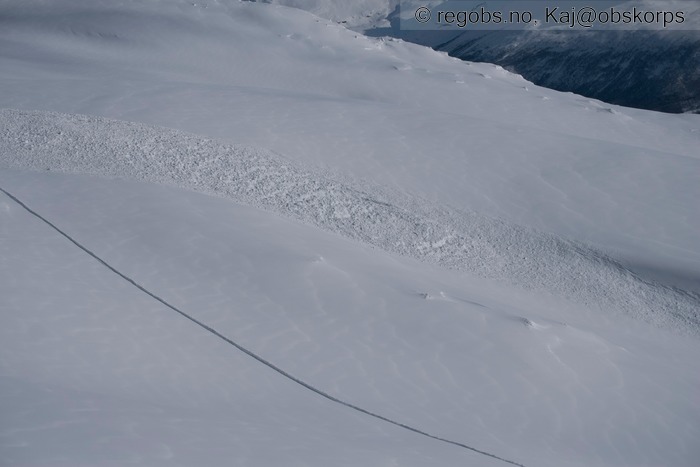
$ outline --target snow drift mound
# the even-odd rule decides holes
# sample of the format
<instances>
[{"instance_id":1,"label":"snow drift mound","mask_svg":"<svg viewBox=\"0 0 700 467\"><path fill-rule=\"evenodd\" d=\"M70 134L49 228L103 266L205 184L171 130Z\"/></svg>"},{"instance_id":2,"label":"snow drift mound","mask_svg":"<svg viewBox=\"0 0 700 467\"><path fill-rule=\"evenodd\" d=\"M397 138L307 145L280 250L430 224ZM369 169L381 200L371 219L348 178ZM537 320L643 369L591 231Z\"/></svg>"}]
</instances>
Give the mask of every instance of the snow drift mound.
<instances>
[{"instance_id":1,"label":"snow drift mound","mask_svg":"<svg viewBox=\"0 0 700 467\"><path fill-rule=\"evenodd\" d=\"M370 186L359 188L294 164L267 150L231 145L172 130L100 118L52 113L3 110L0 114L0 167L71 172L158 182L218 195L273 211L387 250L451 268L470 271L485 277L501 280L532 290L539 290L607 311L624 312L656 324L695 333L700 329L700 298L687 292L643 280L601 253L581 244L472 213L435 206L422 200L392 193Z\"/></svg>"}]
</instances>

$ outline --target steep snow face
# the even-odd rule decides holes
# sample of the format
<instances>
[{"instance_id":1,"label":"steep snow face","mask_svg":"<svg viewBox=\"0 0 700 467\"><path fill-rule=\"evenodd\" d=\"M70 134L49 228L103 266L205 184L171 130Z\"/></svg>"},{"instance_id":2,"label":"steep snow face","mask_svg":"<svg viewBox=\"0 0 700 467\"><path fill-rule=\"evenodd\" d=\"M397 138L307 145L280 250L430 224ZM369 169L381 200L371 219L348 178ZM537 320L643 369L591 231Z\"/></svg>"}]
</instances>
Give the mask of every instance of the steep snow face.
<instances>
[{"instance_id":1,"label":"steep snow face","mask_svg":"<svg viewBox=\"0 0 700 467\"><path fill-rule=\"evenodd\" d=\"M53 173L1 170L0 185L116 269L156 295L318 389L392 419L529 466L560 467L651 465L695 466L700 425L697 395L700 377L698 340L681 337L636 321L527 294L465 274L441 270L226 200L157 185ZM475 453L423 437L334 404L282 377L186 320L107 269L0 192L0 404L1 458L10 465L169 465L320 466L395 465L407 466L508 465Z\"/></svg>"},{"instance_id":2,"label":"steep snow face","mask_svg":"<svg viewBox=\"0 0 700 467\"><path fill-rule=\"evenodd\" d=\"M700 228L696 207L700 186L697 182L700 121L696 116L670 116L620 108L588 99L539 88L497 66L465 63L428 49L398 41L367 38L305 12L281 6L251 3L132 2L34 2L4 3L0 39L9 46L0 51L0 106L98 115L165 126L270 149L296 161L322 167L464 210L473 211L591 243L644 274L688 288L698 283L700 256L695 234Z\"/></svg>"}]
</instances>

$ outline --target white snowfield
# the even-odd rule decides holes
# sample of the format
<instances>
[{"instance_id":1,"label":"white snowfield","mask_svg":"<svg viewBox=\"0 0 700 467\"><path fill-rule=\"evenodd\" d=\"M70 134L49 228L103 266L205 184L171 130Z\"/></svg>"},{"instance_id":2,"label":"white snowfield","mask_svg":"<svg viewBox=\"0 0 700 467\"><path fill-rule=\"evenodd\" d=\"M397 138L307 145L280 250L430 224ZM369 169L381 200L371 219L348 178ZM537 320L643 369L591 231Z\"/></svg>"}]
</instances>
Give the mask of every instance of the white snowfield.
<instances>
[{"instance_id":1,"label":"white snowfield","mask_svg":"<svg viewBox=\"0 0 700 467\"><path fill-rule=\"evenodd\" d=\"M334 18L330 21L284 6L246 2L0 0L0 465L17 466L411 466L514 465L556 467L696 466L700 455L699 279L700 117L630 110L540 88L495 66L464 63L404 41L371 39L342 27L382 17L379 2L367 0L356 10L336 2L274 0Z\"/></svg>"},{"instance_id":2,"label":"white snowfield","mask_svg":"<svg viewBox=\"0 0 700 467\"><path fill-rule=\"evenodd\" d=\"M394 420L528 466L695 465L700 431L697 391L700 380L697 339L678 336L637 321L561 303L393 255L227 200L151 184L51 173L2 170L0 186L141 286L297 377L334 396ZM0 203L2 321L0 331L2 390L1 457L5 465L349 465L506 465L498 460L415 434L333 403L291 382L208 333L135 288L4 195Z\"/></svg>"}]
</instances>

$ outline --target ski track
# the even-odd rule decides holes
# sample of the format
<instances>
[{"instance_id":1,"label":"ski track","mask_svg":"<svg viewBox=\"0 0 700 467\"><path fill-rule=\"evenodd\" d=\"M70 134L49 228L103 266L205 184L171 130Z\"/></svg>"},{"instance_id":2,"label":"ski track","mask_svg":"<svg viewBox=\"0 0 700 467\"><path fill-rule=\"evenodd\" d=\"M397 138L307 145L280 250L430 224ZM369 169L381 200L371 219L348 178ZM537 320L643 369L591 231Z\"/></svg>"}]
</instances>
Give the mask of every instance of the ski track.
<instances>
[{"instance_id":1,"label":"ski track","mask_svg":"<svg viewBox=\"0 0 700 467\"><path fill-rule=\"evenodd\" d=\"M700 330L700 298L695 294L651 282L634 274L606 255L583 244L476 214L437 206L417 198L317 172L286 160L281 156L263 149L232 145L173 130L89 116L10 110L0 110L0 167L78 173L155 182L220 196L275 212L382 249L453 269L467 271L527 289L550 294L608 312L621 312L682 333L698 334Z\"/></svg>"},{"instance_id":2,"label":"ski track","mask_svg":"<svg viewBox=\"0 0 700 467\"><path fill-rule=\"evenodd\" d=\"M429 438L466 449L474 452L515 466L526 467L522 464L476 448L463 443L434 435L419 429L391 419L338 398L300 379L272 363L254 352L239 344L205 323L174 306L164 299L144 287L130 277L122 273L44 217L29 207L11 193L0 187L0 191L28 212L46 224L95 260L115 274L153 299L197 325L218 338L229 344L250 357L288 379L310 391L333 402L374 418Z\"/></svg>"}]
</instances>

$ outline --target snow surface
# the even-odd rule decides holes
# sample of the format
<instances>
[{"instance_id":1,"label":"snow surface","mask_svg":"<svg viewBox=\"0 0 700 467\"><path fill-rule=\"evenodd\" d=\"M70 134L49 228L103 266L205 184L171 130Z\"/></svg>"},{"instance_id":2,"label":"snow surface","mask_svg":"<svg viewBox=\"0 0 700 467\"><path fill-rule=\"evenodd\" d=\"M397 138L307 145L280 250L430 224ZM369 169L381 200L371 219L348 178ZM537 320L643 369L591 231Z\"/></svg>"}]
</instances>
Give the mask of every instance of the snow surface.
<instances>
[{"instance_id":1,"label":"snow surface","mask_svg":"<svg viewBox=\"0 0 700 467\"><path fill-rule=\"evenodd\" d=\"M0 185L140 284L291 373L343 399L403 422L531 466L694 465L700 431L697 391L700 380L697 339L684 338L637 322L578 308L396 256L230 201L150 184L51 173L2 170ZM2 389L2 460L8 465L222 465L500 465L495 461L352 413L298 387L206 333L122 280L4 196L0 206L2 321L0 331Z\"/></svg>"},{"instance_id":2,"label":"snow surface","mask_svg":"<svg viewBox=\"0 0 700 467\"><path fill-rule=\"evenodd\" d=\"M0 40L9 46L0 50L0 107L88 114L169 127L237 143L271 149L296 162L320 167L449 205L588 242L636 270L666 283L700 291L700 247L697 239L700 223L696 200L700 198L700 117L693 115L672 116L617 107L581 97L539 88L499 67L486 64L468 64L426 48L396 40L369 38L300 10L273 5L244 2L82 2L66 0L47 4L31 0L4 3Z\"/></svg>"},{"instance_id":3,"label":"snow surface","mask_svg":"<svg viewBox=\"0 0 700 467\"><path fill-rule=\"evenodd\" d=\"M583 245L475 214L443 208L421 200L395 194L366 183L357 188L301 168L265 150L228 145L175 131L97 118L33 112L0 111L3 132L0 139L0 166L64 171L160 182L225 196L235 200L269 209L387 250L456 269L470 271L485 277L502 280L521 287L566 298L611 312L619 311L659 324L700 335L700 299L692 294L643 280L600 252Z\"/></svg>"},{"instance_id":4,"label":"snow surface","mask_svg":"<svg viewBox=\"0 0 700 467\"><path fill-rule=\"evenodd\" d=\"M700 455L699 343L700 225L700 118L631 110L540 88L496 66L464 63L428 49L396 40L368 38L310 13L277 5L240 2L0 1L0 170L0 187L53 224L48 224L0 192L0 465L144 465L397 465L506 465L502 461L407 430L329 400L274 371L165 306L163 300L311 386L355 406L408 426L528 466L695 466ZM57 232L56 227L106 263L101 263Z\"/></svg>"}]
</instances>

